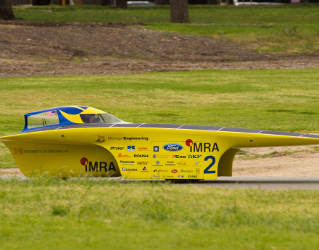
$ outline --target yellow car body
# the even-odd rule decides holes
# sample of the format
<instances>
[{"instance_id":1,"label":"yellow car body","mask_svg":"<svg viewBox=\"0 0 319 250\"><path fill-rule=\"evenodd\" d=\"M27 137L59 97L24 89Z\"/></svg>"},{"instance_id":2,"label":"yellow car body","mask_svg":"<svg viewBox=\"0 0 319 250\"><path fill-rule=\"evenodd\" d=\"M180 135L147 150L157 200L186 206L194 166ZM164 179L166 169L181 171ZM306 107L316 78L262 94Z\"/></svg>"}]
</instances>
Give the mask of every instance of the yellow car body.
<instances>
[{"instance_id":1,"label":"yellow car body","mask_svg":"<svg viewBox=\"0 0 319 250\"><path fill-rule=\"evenodd\" d=\"M0 138L10 150L17 164L25 176L40 176L44 175L65 177L76 176L120 176L131 179L215 179L219 176L231 176L233 159L239 148L246 147L281 146L319 144L319 136L306 134L220 127L164 124L130 123L124 122L100 110L82 106L74 106L70 107L61 107L34 112L25 115L26 124L24 129L21 133Z\"/></svg>"}]
</instances>

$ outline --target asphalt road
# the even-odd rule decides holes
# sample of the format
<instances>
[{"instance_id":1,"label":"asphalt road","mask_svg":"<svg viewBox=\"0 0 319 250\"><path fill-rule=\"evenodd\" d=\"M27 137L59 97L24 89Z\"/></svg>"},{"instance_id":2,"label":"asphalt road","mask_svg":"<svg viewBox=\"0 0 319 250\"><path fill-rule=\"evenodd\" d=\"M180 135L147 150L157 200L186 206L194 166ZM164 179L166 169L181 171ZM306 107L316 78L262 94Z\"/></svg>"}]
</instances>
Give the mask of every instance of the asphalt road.
<instances>
[{"instance_id":1,"label":"asphalt road","mask_svg":"<svg viewBox=\"0 0 319 250\"><path fill-rule=\"evenodd\" d=\"M319 190L319 177L220 177L216 180L212 181L202 181L197 184L199 185L210 186L214 187L223 188L232 188L239 189L248 188L269 189L273 190L286 189L301 189L299 190L314 189Z\"/></svg>"},{"instance_id":2,"label":"asphalt road","mask_svg":"<svg viewBox=\"0 0 319 250\"><path fill-rule=\"evenodd\" d=\"M285 190L289 189L296 190L319 190L319 177L250 177L244 177L220 177L216 180L208 180L196 182L193 181L189 182L185 180L178 180L177 182L173 182L177 185L196 185L206 187L226 188L241 189L246 189L251 188L258 189L281 190ZM119 181L123 183L140 182L163 182L166 180L143 180L123 179L119 177L113 178L102 178L104 177L96 178L93 177L89 179L97 181ZM23 181L31 179L26 177L0 176L0 180L4 180L13 179ZM70 180L74 180L79 178L70 178ZM86 178L85 176L80 178Z\"/></svg>"}]
</instances>

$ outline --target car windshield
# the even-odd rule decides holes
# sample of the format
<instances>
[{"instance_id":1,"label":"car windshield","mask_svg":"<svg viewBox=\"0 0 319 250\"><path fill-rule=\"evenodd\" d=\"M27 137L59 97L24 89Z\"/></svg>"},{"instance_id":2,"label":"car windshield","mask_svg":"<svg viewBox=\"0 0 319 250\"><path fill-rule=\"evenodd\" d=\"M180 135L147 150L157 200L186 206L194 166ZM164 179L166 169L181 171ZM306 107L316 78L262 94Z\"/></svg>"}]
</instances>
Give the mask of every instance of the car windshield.
<instances>
[{"instance_id":1,"label":"car windshield","mask_svg":"<svg viewBox=\"0 0 319 250\"><path fill-rule=\"evenodd\" d=\"M28 129L32 128L41 127L60 124L59 123L59 118L57 112L58 111L47 111L49 112L45 112L33 115L28 118Z\"/></svg>"},{"instance_id":2,"label":"car windshield","mask_svg":"<svg viewBox=\"0 0 319 250\"><path fill-rule=\"evenodd\" d=\"M107 113L102 113L104 114L81 114L80 116L83 122L86 123L122 123L123 121L112 115Z\"/></svg>"}]
</instances>

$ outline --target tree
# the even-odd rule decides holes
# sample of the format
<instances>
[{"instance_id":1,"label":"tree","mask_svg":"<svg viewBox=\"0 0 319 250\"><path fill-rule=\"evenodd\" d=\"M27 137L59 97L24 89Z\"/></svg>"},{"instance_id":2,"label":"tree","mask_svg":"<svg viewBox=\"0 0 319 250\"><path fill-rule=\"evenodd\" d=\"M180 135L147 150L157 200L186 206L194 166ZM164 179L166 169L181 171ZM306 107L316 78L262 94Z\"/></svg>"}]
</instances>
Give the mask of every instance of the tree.
<instances>
[{"instance_id":1,"label":"tree","mask_svg":"<svg viewBox=\"0 0 319 250\"><path fill-rule=\"evenodd\" d=\"M188 0L171 0L170 3L171 22L176 23L185 23L189 22L188 7Z\"/></svg>"},{"instance_id":2,"label":"tree","mask_svg":"<svg viewBox=\"0 0 319 250\"><path fill-rule=\"evenodd\" d=\"M117 0L115 1L116 3L116 7L118 8L122 8L126 9L127 7L127 1L125 0Z\"/></svg>"},{"instance_id":3,"label":"tree","mask_svg":"<svg viewBox=\"0 0 319 250\"><path fill-rule=\"evenodd\" d=\"M41 5L48 5L50 4L50 0L32 0L32 5L36 6ZM60 1L55 1L51 4L60 4Z\"/></svg>"},{"instance_id":4,"label":"tree","mask_svg":"<svg viewBox=\"0 0 319 250\"><path fill-rule=\"evenodd\" d=\"M13 13L11 0L0 0L0 19L8 20L12 20L16 18L15 17Z\"/></svg>"}]
</instances>

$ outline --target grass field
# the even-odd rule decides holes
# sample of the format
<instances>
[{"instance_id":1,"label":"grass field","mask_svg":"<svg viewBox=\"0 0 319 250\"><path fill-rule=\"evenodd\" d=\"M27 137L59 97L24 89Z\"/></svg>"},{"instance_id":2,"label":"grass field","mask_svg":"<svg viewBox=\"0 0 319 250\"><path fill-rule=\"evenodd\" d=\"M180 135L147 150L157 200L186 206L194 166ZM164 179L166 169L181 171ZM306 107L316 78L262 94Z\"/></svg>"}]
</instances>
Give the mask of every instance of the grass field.
<instances>
[{"instance_id":1,"label":"grass field","mask_svg":"<svg viewBox=\"0 0 319 250\"><path fill-rule=\"evenodd\" d=\"M189 10L190 14L191 24L169 24L169 6L141 7L131 7L126 10L116 9L108 7L96 6L82 6L64 7L56 6L34 7L15 7L15 13L18 18L22 18L27 21L56 22L107 22L131 24L144 24L147 28L164 31L213 36L219 38L230 39L249 46L261 52L286 53L311 53L319 51L319 9L316 4L309 4L305 5L291 5L247 7L217 6L212 5L198 6L191 5Z\"/></svg>"},{"instance_id":2,"label":"grass field","mask_svg":"<svg viewBox=\"0 0 319 250\"><path fill-rule=\"evenodd\" d=\"M318 97L319 91L319 70L314 69L306 70L238 70L234 71L226 70L215 70L184 72L154 73L126 75L46 77L10 78L0 79L0 93L1 97L0 110L0 136L21 131L24 124L23 114L29 112L50 107L68 105L88 105L107 111L124 120L134 122L144 122L186 124L209 125L290 131L318 132L319 128L319 101ZM0 167L10 167L15 166L6 148L1 143L0 150Z\"/></svg>"},{"instance_id":3,"label":"grass field","mask_svg":"<svg viewBox=\"0 0 319 250\"><path fill-rule=\"evenodd\" d=\"M218 189L207 186L177 185L166 183L129 183L125 184L115 181L70 180L66 181L54 179L36 179L31 181L0 180L0 249L222 249L318 249L319 219L318 191L288 191L244 190Z\"/></svg>"},{"instance_id":4,"label":"grass field","mask_svg":"<svg viewBox=\"0 0 319 250\"><path fill-rule=\"evenodd\" d=\"M213 188L208 186L178 185L167 183L122 183L118 181L81 179L65 180L44 178L21 181L14 179L0 179L0 250L15 249L222 249L319 249L319 220L318 191L313 190L303 191L234 190ZM88 105L107 111L126 121L226 126L291 131L319 132L319 111L319 69L301 70L215 70L124 75L41 77L12 78L0 79L0 136L18 132L23 128L23 114L40 109L63 105ZM61 22L118 22L130 24L144 23L149 29L206 35L230 39L253 46L260 51L293 53L318 52L319 26L318 22L319 10L313 5L303 5L297 8L293 6L242 8L207 6L191 6L190 13L192 24L178 25L169 23L168 7L116 9L93 6L60 7L56 6L42 7L15 7L15 15L28 21ZM0 143L0 168L16 167L7 149Z\"/></svg>"},{"instance_id":5,"label":"grass field","mask_svg":"<svg viewBox=\"0 0 319 250\"><path fill-rule=\"evenodd\" d=\"M35 179L27 181L7 180L1 179L0 184L0 249L183 249L318 249L319 220L318 191L281 191L216 189L208 186L176 185L168 183L124 183L107 181L42 179ZM186 72L155 73L126 75L8 78L0 80L0 136L20 131L23 126L23 113L53 106L76 104L89 105L111 112L126 121L217 125L297 131L318 131L318 113L319 71L315 69L302 70L253 70L219 71L215 70ZM15 167L12 158L1 143L0 150L0 167Z\"/></svg>"}]
</instances>

